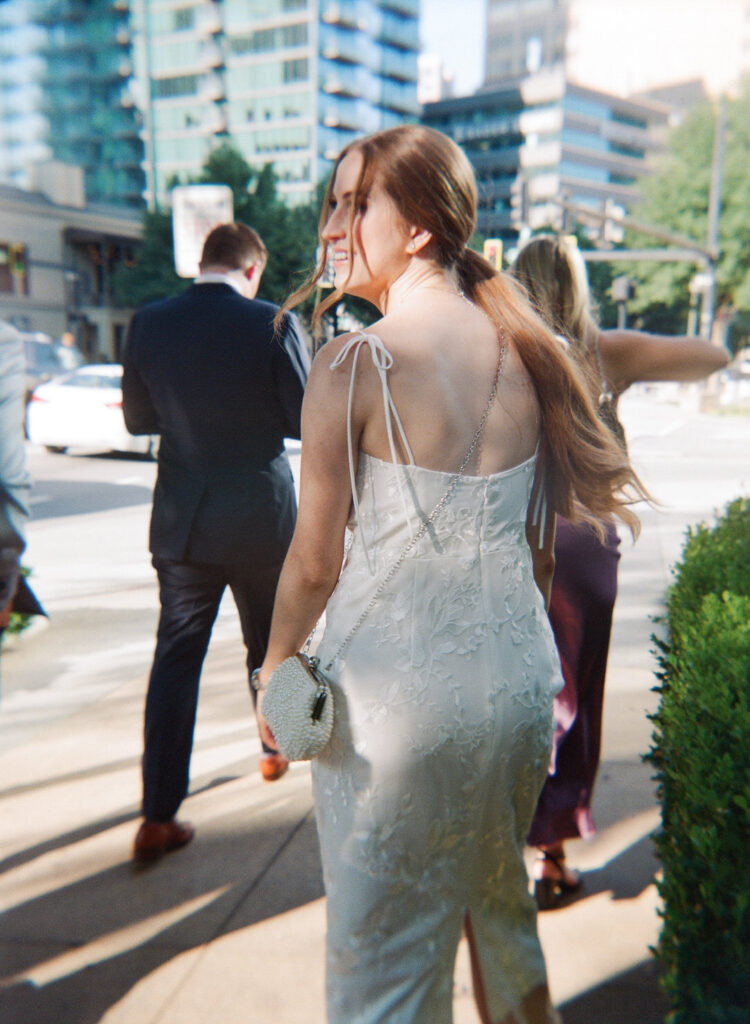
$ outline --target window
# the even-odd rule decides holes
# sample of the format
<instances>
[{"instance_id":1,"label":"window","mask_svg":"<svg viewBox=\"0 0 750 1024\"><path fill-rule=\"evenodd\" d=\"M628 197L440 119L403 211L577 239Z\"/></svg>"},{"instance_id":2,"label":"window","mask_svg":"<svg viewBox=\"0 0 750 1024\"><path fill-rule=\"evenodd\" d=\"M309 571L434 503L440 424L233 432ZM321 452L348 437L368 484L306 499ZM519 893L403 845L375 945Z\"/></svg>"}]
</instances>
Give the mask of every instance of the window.
<instances>
[{"instance_id":1,"label":"window","mask_svg":"<svg viewBox=\"0 0 750 1024\"><path fill-rule=\"evenodd\" d=\"M308 28L307 23L303 22L286 26L282 29L282 45L286 47L305 45L308 40Z\"/></svg>"},{"instance_id":2,"label":"window","mask_svg":"<svg viewBox=\"0 0 750 1024\"><path fill-rule=\"evenodd\" d=\"M198 76L194 75L185 75L170 78L158 79L154 80L152 84L152 94L154 98L170 98L197 94Z\"/></svg>"},{"instance_id":3,"label":"window","mask_svg":"<svg viewBox=\"0 0 750 1024\"><path fill-rule=\"evenodd\" d=\"M276 28L260 29L249 34L232 37L230 44L232 52L238 55L250 53L260 53L267 52L277 49L305 45L308 40L308 28L307 23L303 22Z\"/></svg>"},{"instance_id":4,"label":"window","mask_svg":"<svg viewBox=\"0 0 750 1024\"><path fill-rule=\"evenodd\" d=\"M308 61L305 57L300 59L285 61L283 67L283 79L284 83L304 80L308 79Z\"/></svg>"},{"instance_id":5,"label":"window","mask_svg":"<svg viewBox=\"0 0 750 1024\"><path fill-rule=\"evenodd\" d=\"M178 8L174 13L174 26L175 30L182 30L194 27L195 21L195 7L189 7L187 8Z\"/></svg>"},{"instance_id":6,"label":"window","mask_svg":"<svg viewBox=\"0 0 750 1024\"><path fill-rule=\"evenodd\" d=\"M18 295L29 295L28 270L28 254L26 246L21 243L14 243L0 242L0 292Z\"/></svg>"}]
</instances>

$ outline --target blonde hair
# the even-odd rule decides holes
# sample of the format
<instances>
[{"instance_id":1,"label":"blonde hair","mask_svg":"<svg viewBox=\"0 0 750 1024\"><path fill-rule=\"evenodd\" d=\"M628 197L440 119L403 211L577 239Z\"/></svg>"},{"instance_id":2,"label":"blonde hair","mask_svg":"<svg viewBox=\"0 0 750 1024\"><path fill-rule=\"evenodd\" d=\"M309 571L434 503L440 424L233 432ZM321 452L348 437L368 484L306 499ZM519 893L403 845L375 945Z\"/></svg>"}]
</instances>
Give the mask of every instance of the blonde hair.
<instances>
[{"instance_id":1,"label":"blonde hair","mask_svg":"<svg viewBox=\"0 0 750 1024\"><path fill-rule=\"evenodd\" d=\"M534 307L555 332L565 337L578 355L583 357L594 344L598 335L598 327L591 311L591 302L585 263L576 243L564 237L549 234L536 236L528 241L519 251L512 269L513 275L523 284Z\"/></svg>"},{"instance_id":2,"label":"blonde hair","mask_svg":"<svg viewBox=\"0 0 750 1024\"><path fill-rule=\"evenodd\" d=\"M600 533L601 523L616 515L636 532L639 520L628 506L646 495L623 452L597 417L588 388L576 366L542 318L530 306L522 288L509 275L498 273L486 259L467 247L476 225L477 192L473 170L460 148L444 134L422 125L402 125L353 142L338 156L323 204L320 220L320 254L317 267L306 284L291 296L282 309L290 309L309 295L325 270L328 253L322 231L330 216L336 170L346 155L354 151L362 154L362 165L350 209L350 247L355 223L375 178L405 221L432 233L432 253L438 266L455 274L462 292L485 311L492 321L513 341L536 390L542 418L540 462L549 507L569 519L590 521ZM314 322L318 322L325 310L340 299L344 289L338 289L315 309Z\"/></svg>"}]
</instances>

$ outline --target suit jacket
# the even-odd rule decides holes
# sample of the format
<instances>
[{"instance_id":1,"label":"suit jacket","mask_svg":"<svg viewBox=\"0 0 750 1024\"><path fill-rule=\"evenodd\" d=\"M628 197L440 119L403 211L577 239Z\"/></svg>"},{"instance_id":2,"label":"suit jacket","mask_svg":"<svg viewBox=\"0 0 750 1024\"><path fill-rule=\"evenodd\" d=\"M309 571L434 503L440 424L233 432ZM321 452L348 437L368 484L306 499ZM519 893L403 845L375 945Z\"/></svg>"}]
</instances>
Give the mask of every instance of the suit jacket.
<instances>
[{"instance_id":1,"label":"suit jacket","mask_svg":"<svg viewBox=\"0 0 750 1024\"><path fill-rule=\"evenodd\" d=\"M23 344L20 334L8 323L0 321L0 610L6 606L15 588L22 554L25 548L25 522L28 515L26 500L31 484L25 466L25 453L23 419L25 402L24 361Z\"/></svg>"},{"instance_id":2,"label":"suit jacket","mask_svg":"<svg viewBox=\"0 0 750 1024\"><path fill-rule=\"evenodd\" d=\"M150 530L150 549L155 557L227 565L273 565L283 560L294 528L296 505L292 474L284 448L284 437L299 438L301 403L310 363L304 333L295 317L287 316L283 332L275 336L272 322L278 308L270 303L245 299L226 283L193 284L181 296L143 306L132 319L123 355L123 413L131 434L161 434Z\"/></svg>"}]
</instances>

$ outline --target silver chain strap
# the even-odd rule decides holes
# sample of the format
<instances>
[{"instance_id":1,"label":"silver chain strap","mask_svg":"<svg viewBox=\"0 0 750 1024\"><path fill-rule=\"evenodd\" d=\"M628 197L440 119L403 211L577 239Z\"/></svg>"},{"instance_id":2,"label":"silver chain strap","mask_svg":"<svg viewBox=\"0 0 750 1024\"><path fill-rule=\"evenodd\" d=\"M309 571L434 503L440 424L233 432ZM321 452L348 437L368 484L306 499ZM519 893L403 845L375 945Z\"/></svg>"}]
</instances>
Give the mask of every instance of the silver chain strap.
<instances>
[{"instance_id":1,"label":"silver chain strap","mask_svg":"<svg viewBox=\"0 0 750 1024\"><path fill-rule=\"evenodd\" d=\"M505 361L506 347L502 327L500 333L501 348L497 367L488 400L478 427L458 471L452 476L449 487L419 528L402 550L397 560L393 563L366 606L323 670L328 671L345 650L400 568L409 553L424 536L453 496L475 452L479 460L481 449L481 440L491 409L496 397Z\"/></svg>"}]
</instances>

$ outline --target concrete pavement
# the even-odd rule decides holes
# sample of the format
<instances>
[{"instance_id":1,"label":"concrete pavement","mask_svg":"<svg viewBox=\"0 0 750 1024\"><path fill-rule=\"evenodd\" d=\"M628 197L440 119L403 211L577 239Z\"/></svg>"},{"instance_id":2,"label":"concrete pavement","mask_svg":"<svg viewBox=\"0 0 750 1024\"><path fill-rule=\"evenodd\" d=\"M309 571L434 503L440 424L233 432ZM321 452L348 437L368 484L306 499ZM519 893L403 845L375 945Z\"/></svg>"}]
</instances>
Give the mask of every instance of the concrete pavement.
<instances>
[{"instance_id":1,"label":"concrete pavement","mask_svg":"<svg viewBox=\"0 0 750 1024\"><path fill-rule=\"evenodd\" d=\"M245 682L242 651L234 615L221 615L204 671L192 769L192 787L182 813L198 827L195 842L146 871L134 872L128 857L138 818L140 742L145 673L123 675L105 661L107 683L85 698L71 682L14 693L0 708L0 805L5 826L0 836L0 1022L14 1024L323 1024L324 905L307 766L295 766L279 783L263 783L256 766L259 747ZM645 713L656 708L648 635L684 528L748 486L739 479L716 482L710 497L700 483L662 476L660 499L670 504L665 512L644 511L644 532L635 549L625 541L605 712L604 754L594 806L599 832L592 841L570 844L568 857L585 871L585 893L563 909L541 915L540 926L553 994L567 1024L658 1024L665 1014L649 952L659 928L654 880L658 867L649 837L659 820L648 767L641 762L652 731ZM638 398L632 400L630 437L635 459L645 459L645 476L658 446L674 442L673 411L659 418L650 407L647 430ZM455 975L455 1023L476 1024L466 952L462 945ZM62 625L55 616L33 636L21 638L3 657L3 673L12 672L30 640L53 648ZM743 452L750 437L750 419L728 427ZM155 614L155 590L138 598L143 616ZM692 434L684 441L694 458L697 446Z\"/></svg>"}]
</instances>

